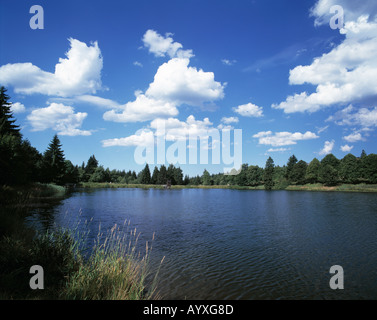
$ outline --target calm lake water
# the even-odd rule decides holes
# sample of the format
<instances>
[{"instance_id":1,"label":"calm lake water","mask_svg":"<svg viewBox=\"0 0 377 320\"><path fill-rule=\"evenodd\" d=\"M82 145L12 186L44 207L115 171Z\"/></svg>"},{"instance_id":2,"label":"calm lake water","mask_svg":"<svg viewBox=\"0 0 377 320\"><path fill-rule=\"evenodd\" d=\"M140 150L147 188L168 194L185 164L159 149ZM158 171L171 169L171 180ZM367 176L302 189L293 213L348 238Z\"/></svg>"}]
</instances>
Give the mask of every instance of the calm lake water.
<instances>
[{"instance_id":1,"label":"calm lake water","mask_svg":"<svg viewBox=\"0 0 377 320\"><path fill-rule=\"evenodd\" d=\"M82 221L93 219L90 225L92 237L97 236L99 223L103 232L116 224L122 225L125 220L130 221L130 226L141 233L139 243L144 244L155 234L152 253L152 265L159 265L160 260L165 256L160 272L159 290L165 299L377 299L377 194L316 192L272 191L245 191L222 189L193 189L171 190L143 189L95 189L75 193L51 207L37 209L29 220L38 221L45 227L55 224L65 226L79 216ZM344 271L344 290L332 290L328 284L332 275L329 271L332 265L341 265Z\"/></svg>"}]
</instances>

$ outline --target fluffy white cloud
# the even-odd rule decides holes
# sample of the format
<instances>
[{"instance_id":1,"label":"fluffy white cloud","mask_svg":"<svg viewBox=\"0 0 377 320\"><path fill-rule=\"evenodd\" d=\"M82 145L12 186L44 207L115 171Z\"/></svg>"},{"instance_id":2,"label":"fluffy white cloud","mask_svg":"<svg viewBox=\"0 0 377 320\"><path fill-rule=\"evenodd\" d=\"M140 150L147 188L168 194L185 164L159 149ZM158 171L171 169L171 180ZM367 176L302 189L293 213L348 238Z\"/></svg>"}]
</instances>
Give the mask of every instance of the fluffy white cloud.
<instances>
[{"instance_id":1,"label":"fluffy white cloud","mask_svg":"<svg viewBox=\"0 0 377 320\"><path fill-rule=\"evenodd\" d=\"M144 46L148 48L151 53L158 57L164 57L167 55L171 58L175 57L186 58L190 58L194 56L191 50L183 50L182 44L173 41L171 37L172 34L168 33L164 37L153 30L147 30L142 39Z\"/></svg>"},{"instance_id":2,"label":"fluffy white cloud","mask_svg":"<svg viewBox=\"0 0 377 320\"><path fill-rule=\"evenodd\" d=\"M86 136L91 135L91 131L84 130L78 129L81 127L84 120L87 116L87 113L80 113L82 112L75 113L73 107L62 104L55 103L51 103L48 107L44 108L40 108L32 111L27 117L32 127L32 131L43 131L47 129L52 129L58 132L59 135L64 135L71 136L82 135Z\"/></svg>"},{"instance_id":3,"label":"fluffy white cloud","mask_svg":"<svg viewBox=\"0 0 377 320\"><path fill-rule=\"evenodd\" d=\"M175 118L167 118L169 119L157 118L150 123L149 129L144 129L140 130L133 135L127 137L104 140L102 142L103 147L122 146L149 146L154 144L156 138L162 138L167 141L186 141L191 137L194 139L201 138L203 139L208 138L214 128L208 118L204 118L203 120L196 120L194 116L190 115L185 122Z\"/></svg>"},{"instance_id":4,"label":"fluffy white cloud","mask_svg":"<svg viewBox=\"0 0 377 320\"><path fill-rule=\"evenodd\" d=\"M135 146L146 146L153 145L154 143L154 135L152 131L148 130L139 130L139 132L134 135L132 135L128 137L103 140L102 142L102 146L105 147L122 146L126 147Z\"/></svg>"},{"instance_id":5,"label":"fluffy white cloud","mask_svg":"<svg viewBox=\"0 0 377 320\"><path fill-rule=\"evenodd\" d=\"M105 112L103 116L104 120L118 122L139 122L148 121L160 117L170 117L178 115L178 110L175 103L170 102L165 100L159 99L150 98L143 94L138 94L135 101L129 102L122 106L120 106L115 109Z\"/></svg>"},{"instance_id":6,"label":"fluffy white cloud","mask_svg":"<svg viewBox=\"0 0 377 320\"><path fill-rule=\"evenodd\" d=\"M25 112L26 110L25 106L22 103L18 102L14 102L16 103L12 103L11 108L11 110L14 114L21 113Z\"/></svg>"},{"instance_id":7,"label":"fluffy white cloud","mask_svg":"<svg viewBox=\"0 0 377 320\"><path fill-rule=\"evenodd\" d=\"M346 136L342 138L348 142L352 143L360 141L363 141L364 139L362 135L358 132L354 132L347 136Z\"/></svg>"},{"instance_id":8,"label":"fluffy white cloud","mask_svg":"<svg viewBox=\"0 0 377 320\"><path fill-rule=\"evenodd\" d=\"M346 144L346 145L340 147L341 151L344 152L350 152L353 148L353 146L350 146Z\"/></svg>"},{"instance_id":9,"label":"fluffy white cloud","mask_svg":"<svg viewBox=\"0 0 377 320\"><path fill-rule=\"evenodd\" d=\"M194 106L203 106L205 102L209 102L224 98L224 85L214 80L214 72L204 72L203 70L188 66L190 61L186 58L173 58L159 67L153 81L149 86L146 92L146 95L155 99L160 99L170 101L176 103L177 105L186 104Z\"/></svg>"},{"instance_id":10,"label":"fluffy white cloud","mask_svg":"<svg viewBox=\"0 0 377 320\"><path fill-rule=\"evenodd\" d=\"M238 117L223 117L221 120L221 122L226 123L224 124L238 123L239 121Z\"/></svg>"},{"instance_id":11,"label":"fluffy white cloud","mask_svg":"<svg viewBox=\"0 0 377 320\"><path fill-rule=\"evenodd\" d=\"M157 136L160 135L164 135L166 140L169 141L185 140L191 137L195 138L199 137L204 138L208 137L209 133L215 129L211 126L214 124L210 122L208 118L204 118L203 120L196 120L194 116L190 115L185 121L181 121L175 118L163 119L156 119L151 122L150 127L155 130Z\"/></svg>"},{"instance_id":12,"label":"fluffy white cloud","mask_svg":"<svg viewBox=\"0 0 377 320\"><path fill-rule=\"evenodd\" d=\"M364 108L357 109L351 105L349 106L337 112L332 116L331 116L325 121L332 121L339 125L360 126L365 128L372 127L377 127L377 106L372 109Z\"/></svg>"},{"instance_id":13,"label":"fluffy white cloud","mask_svg":"<svg viewBox=\"0 0 377 320\"><path fill-rule=\"evenodd\" d=\"M38 93L42 94L59 96L63 97L88 93L94 93L101 88L101 72L103 64L101 52L96 41L89 46L78 40L70 38L70 49L66 54L66 59L60 58L58 64L56 64L54 73L44 71L31 63L17 63L4 65L0 67L0 83L9 86L13 86L16 93L31 94Z\"/></svg>"},{"instance_id":14,"label":"fluffy white cloud","mask_svg":"<svg viewBox=\"0 0 377 320\"><path fill-rule=\"evenodd\" d=\"M369 21L367 16L360 16L357 21L346 21L345 25L341 32L346 35L344 41L328 53L324 54L320 57L315 58L311 65L303 66L298 66L290 71L289 80L290 84L299 85L307 83L317 86L314 93L301 92L287 97L287 99L279 104L273 104L272 108L281 109L286 113L301 112L314 112L326 107L338 104L346 104L363 101L367 99L377 99L377 61L375 52L377 52L377 21Z\"/></svg>"},{"instance_id":15,"label":"fluffy white cloud","mask_svg":"<svg viewBox=\"0 0 377 320\"><path fill-rule=\"evenodd\" d=\"M236 107L232 110L242 116L247 117L262 117L263 115L263 108L251 103L246 104Z\"/></svg>"},{"instance_id":16,"label":"fluffy white cloud","mask_svg":"<svg viewBox=\"0 0 377 320\"><path fill-rule=\"evenodd\" d=\"M319 138L315 133L308 131L304 133L297 132L293 133L289 132L278 132L274 133L271 131L262 131L252 136L259 139L259 144L268 145L275 147L291 145L297 144L297 141L314 139Z\"/></svg>"},{"instance_id":17,"label":"fluffy white cloud","mask_svg":"<svg viewBox=\"0 0 377 320\"><path fill-rule=\"evenodd\" d=\"M326 155L331 153L334 147L335 141L333 140L331 141L326 141L322 150L320 150L319 154L322 155Z\"/></svg>"},{"instance_id":18,"label":"fluffy white cloud","mask_svg":"<svg viewBox=\"0 0 377 320\"><path fill-rule=\"evenodd\" d=\"M206 72L201 69L189 66L191 55L181 49L182 45L173 41L173 40L168 34L165 38L152 30L148 30L143 37L144 45L148 47L151 52L158 56L162 56L169 55L171 58L168 62L164 63L158 68L153 81L145 92L138 91L135 100L114 108L103 115L104 119L109 121L122 122L140 122L152 120L158 118L168 118L178 115L178 107L184 104L192 106L205 107L206 105L224 97L224 92L225 84L215 81L213 72Z\"/></svg>"}]
</instances>

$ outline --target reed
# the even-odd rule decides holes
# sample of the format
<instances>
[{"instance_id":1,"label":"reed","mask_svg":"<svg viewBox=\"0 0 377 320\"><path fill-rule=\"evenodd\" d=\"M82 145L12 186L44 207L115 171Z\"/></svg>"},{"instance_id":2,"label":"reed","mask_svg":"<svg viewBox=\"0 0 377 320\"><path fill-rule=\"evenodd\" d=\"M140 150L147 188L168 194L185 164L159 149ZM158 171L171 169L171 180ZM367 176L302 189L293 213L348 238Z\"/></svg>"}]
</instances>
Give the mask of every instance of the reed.
<instances>
[{"instance_id":1,"label":"reed","mask_svg":"<svg viewBox=\"0 0 377 320\"><path fill-rule=\"evenodd\" d=\"M130 223L126 221L122 226L116 225L104 235L100 228L94 244L88 257L80 265L77 271L71 274L68 278L64 289L60 297L63 299L94 300L140 300L159 299L159 295L157 291L157 282L158 270L151 281L147 282L150 272L149 266L152 247L146 242L144 254L137 250L140 234L137 234L136 229L129 231Z\"/></svg>"}]
</instances>

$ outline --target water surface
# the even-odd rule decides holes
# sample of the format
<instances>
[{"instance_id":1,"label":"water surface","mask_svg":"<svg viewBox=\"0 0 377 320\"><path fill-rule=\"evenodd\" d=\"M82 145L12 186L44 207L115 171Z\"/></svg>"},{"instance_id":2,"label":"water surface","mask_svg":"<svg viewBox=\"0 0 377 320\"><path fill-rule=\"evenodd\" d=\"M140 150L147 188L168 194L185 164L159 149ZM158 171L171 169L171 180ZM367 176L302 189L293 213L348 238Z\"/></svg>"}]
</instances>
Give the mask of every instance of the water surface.
<instances>
[{"instance_id":1,"label":"water surface","mask_svg":"<svg viewBox=\"0 0 377 320\"><path fill-rule=\"evenodd\" d=\"M52 208L37 210L31 219L47 226L54 224L65 225L79 214L82 221L91 219L91 235L96 236L99 223L102 231L111 228L115 224L122 225L126 219L141 234L139 244L149 240L155 232L152 254L152 262L155 266L165 256L160 272L160 293L167 299L377 299L377 195L364 193L281 191L266 192L262 190L248 191L221 189L182 189L178 190L138 189L95 189L87 192L76 192ZM333 265L341 265L344 270L344 290L332 290L328 284L332 275L328 272Z\"/></svg>"}]
</instances>

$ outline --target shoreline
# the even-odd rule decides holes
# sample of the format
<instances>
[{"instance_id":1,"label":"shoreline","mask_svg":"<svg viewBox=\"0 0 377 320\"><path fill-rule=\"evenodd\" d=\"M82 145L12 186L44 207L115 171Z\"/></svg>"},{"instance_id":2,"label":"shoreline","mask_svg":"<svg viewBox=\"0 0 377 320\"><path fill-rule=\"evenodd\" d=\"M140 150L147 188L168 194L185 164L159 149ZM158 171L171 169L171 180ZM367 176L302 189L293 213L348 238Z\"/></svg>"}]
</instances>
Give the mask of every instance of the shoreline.
<instances>
[{"instance_id":1,"label":"shoreline","mask_svg":"<svg viewBox=\"0 0 377 320\"><path fill-rule=\"evenodd\" d=\"M290 185L284 188L273 188L272 191L279 191L283 190L288 191L299 191L332 192L356 192L377 193L377 184L342 184L335 186L325 186L322 184L306 184L304 185ZM164 185L142 184L132 184L110 183L83 183L77 186L80 188L86 189L101 188L130 188L153 189L159 189L163 190L166 189ZM256 187L249 186L227 185L172 185L169 189L220 189L243 190L265 190L264 185L254 186Z\"/></svg>"}]
</instances>

